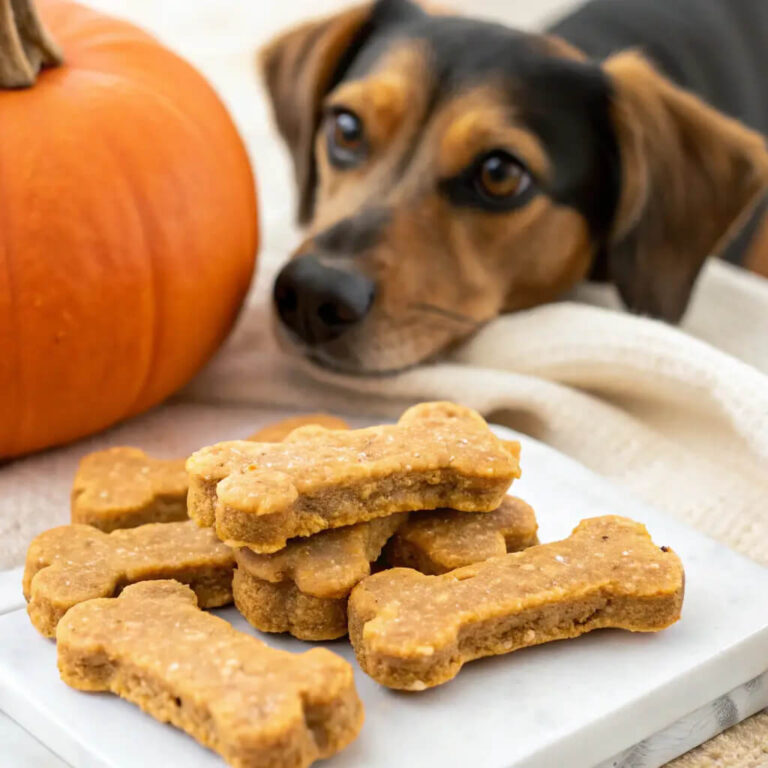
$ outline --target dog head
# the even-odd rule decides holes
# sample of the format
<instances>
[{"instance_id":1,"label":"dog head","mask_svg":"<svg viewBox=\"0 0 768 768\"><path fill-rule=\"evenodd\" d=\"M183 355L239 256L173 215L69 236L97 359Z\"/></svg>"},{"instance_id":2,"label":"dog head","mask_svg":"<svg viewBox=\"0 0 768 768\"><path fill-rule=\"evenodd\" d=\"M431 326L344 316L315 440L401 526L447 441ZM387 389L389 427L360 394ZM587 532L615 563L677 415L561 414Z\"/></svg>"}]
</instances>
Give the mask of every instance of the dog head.
<instances>
[{"instance_id":1,"label":"dog head","mask_svg":"<svg viewBox=\"0 0 768 768\"><path fill-rule=\"evenodd\" d=\"M408 0L380 0L288 32L263 51L262 63L277 125L292 154L299 193L299 221L307 227L307 237L278 276L273 290L278 332L291 347L316 363L348 373L380 373L402 369L436 355L498 314L551 301L586 277L612 280L629 309L673 322L681 317L704 259L716 250L768 183L768 156L763 139L667 81L637 52L625 52L598 64L560 40L465 18L429 14Z\"/></svg>"}]
</instances>

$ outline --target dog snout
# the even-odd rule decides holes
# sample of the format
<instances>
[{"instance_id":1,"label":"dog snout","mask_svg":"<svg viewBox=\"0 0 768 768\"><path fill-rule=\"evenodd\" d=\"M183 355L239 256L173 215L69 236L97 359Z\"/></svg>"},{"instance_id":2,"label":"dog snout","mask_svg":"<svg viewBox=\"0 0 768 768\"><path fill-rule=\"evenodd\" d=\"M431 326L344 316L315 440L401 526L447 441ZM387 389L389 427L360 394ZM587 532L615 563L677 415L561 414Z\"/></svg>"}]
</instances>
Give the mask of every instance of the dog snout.
<instances>
[{"instance_id":1,"label":"dog snout","mask_svg":"<svg viewBox=\"0 0 768 768\"><path fill-rule=\"evenodd\" d=\"M276 311L283 325L306 344L313 345L334 340L364 319L371 307L375 293L375 285L373 281L360 273L326 266L315 255L304 255L289 262L280 272L275 282L273 295Z\"/></svg>"}]
</instances>

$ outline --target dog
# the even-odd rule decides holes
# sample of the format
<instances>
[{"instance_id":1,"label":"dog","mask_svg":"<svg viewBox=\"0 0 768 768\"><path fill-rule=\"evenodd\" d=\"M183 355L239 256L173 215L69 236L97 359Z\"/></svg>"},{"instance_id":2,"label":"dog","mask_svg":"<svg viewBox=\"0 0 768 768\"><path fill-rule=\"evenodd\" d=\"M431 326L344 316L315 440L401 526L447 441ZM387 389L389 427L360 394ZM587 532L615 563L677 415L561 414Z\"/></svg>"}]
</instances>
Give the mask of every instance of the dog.
<instances>
[{"instance_id":1,"label":"dog","mask_svg":"<svg viewBox=\"0 0 768 768\"><path fill-rule=\"evenodd\" d=\"M768 108L767 55L768 2L757 0L594 0L541 35L525 33L499 25L424 9L410 0L379 0L288 31L262 51L261 64L277 127L292 156L298 190L298 218L308 235L275 279L273 297L277 333L288 348L315 364L348 374L386 374L431 360L498 315L553 301L584 280L611 281L628 310L674 323L682 317L705 258L720 251L743 229L728 257L768 276L768 230L762 214L748 218L768 190Z\"/></svg>"}]
</instances>

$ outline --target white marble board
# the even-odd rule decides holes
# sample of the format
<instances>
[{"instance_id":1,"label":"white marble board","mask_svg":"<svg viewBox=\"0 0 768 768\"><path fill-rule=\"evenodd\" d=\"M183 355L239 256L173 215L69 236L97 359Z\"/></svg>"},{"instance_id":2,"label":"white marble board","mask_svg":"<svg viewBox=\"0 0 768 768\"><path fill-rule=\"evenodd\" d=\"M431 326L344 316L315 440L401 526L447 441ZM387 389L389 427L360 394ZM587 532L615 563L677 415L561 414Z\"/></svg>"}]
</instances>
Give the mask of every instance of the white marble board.
<instances>
[{"instance_id":1,"label":"white marble board","mask_svg":"<svg viewBox=\"0 0 768 768\"><path fill-rule=\"evenodd\" d=\"M590 768L604 761L619 766L622 754L723 695L768 670L768 571L640 502L551 449L523 437L523 477L512 489L536 508L543 542L567 536L581 518L616 512L645 522L657 543L671 545L683 559L687 580L683 619L657 636L608 630L467 665L454 682L420 694L397 693L381 688L356 668L358 689L366 705L366 723L359 739L346 751L322 764L328 768L518 768ZM223 765L219 758L170 726L157 723L133 706L108 694L84 694L69 689L57 678L54 643L36 635L22 608L0 614L0 708L68 763L79 768L133 768L172 765L212 768ZM306 643L278 636L263 636L269 644L296 652L307 648ZM232 608L219 612L243 630L253 632ZM327 644L354 663L354 657L346 641ZM763 701L752 684L752 702ZM702 739L713 733L703 728Z\"/></svg>"}]
</instances>

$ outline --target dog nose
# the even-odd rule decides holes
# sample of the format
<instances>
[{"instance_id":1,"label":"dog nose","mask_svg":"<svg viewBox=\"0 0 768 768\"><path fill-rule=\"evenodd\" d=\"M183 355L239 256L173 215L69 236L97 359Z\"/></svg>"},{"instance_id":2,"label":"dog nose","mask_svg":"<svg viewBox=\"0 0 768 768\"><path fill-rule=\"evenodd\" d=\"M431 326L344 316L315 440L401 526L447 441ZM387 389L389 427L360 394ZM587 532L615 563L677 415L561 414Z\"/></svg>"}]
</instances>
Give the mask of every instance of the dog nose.
<instances>
[{"instance_id":1,"label":"dog nose","mask_svg":"<svg viewBox=\"0 0 768 768\"><path fill-rule=\"evenodd\" d=\"M273 296L278 314L283 324L309 345L336 339L366 316L373 302L375 286L373 281L358 273L325 266L315 256L305 255L290 261L280 272L275 282Z\"/></svg>"}]
</instances>

